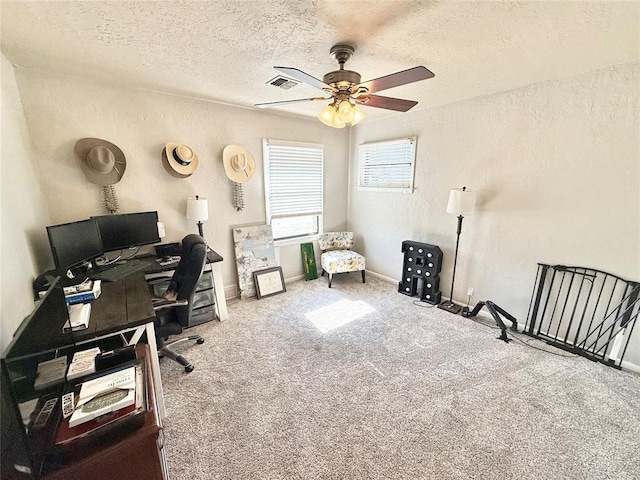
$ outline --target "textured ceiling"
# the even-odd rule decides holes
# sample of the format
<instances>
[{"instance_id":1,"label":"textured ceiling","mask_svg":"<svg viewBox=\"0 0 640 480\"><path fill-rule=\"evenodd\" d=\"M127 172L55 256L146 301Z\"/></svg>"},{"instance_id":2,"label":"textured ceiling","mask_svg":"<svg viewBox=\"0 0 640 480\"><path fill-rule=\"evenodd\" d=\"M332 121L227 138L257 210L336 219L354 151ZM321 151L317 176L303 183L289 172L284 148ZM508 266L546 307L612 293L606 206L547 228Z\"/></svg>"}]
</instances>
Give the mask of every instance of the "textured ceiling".
<instances>
[{"instance_id":1,"label":"textured ceiling","mask_svg":"<svg viewBox=\"0 0 640 480\"><path fill-rule=\"evenodd\" d=\"M322 91L303 84L286 91L265 83L277 75L273 65L295 67L317 78L338 67L329 55L330 46L346 41L357 50L345 68L360 72L364 81L422 64L435 73L435 78L380 92L384 95L420 101L414 109L448 103L619 64L639 61L640 2L636 1L617 2L541 1L526 2L428 1L267 0L247 1L16 1L1 0L2 51L13 65L140 88L169 92L250 107L256 103L322 96ZM315 117L324 105L312 102L279 107L281 111ZM362 107L369 119L398 113L370 107Z\"/></svg>"}]
</instances>

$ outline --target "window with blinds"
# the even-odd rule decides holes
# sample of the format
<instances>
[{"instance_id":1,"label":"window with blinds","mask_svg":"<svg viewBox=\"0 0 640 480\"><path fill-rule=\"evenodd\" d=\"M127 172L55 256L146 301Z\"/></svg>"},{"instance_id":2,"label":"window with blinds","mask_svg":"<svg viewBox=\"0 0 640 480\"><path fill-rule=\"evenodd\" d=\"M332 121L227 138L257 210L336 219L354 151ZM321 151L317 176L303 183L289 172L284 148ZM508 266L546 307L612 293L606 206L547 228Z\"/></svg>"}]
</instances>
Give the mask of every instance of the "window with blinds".
<instances>
[{"instance_id":1,"label":"window with blinds","mask_svg":"<svg viewBox=\"0 0 640 480\"><path fill-rule=\"evenodd\" d=\"M359 146L359 165L358 188L394 191L409 193L413 192L416 136L388 141L363 144Z\"/></svg>"},{"instance_id":2,"label":"window with blinds","mask_svg":"<svg viewBox=\"0 0 640 480\"><path fill-rule=\"evenodd\" d=\"M263 152L265 177L265 196L267 223L272 225L274 240L286 240L320 233L321 217L323 210L323 145L315 144L263 139Z\"/></svg>"}]
</instances>

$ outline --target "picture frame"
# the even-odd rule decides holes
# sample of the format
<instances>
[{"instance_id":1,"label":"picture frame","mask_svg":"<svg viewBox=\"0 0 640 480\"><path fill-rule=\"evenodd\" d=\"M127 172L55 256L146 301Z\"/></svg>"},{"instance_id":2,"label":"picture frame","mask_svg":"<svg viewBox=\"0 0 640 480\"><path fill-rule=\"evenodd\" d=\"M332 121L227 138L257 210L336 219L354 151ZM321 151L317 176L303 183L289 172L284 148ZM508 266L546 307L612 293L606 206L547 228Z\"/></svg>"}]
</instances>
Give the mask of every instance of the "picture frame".
<instances>
[{"instance_id":1,"label":"picture frame","mask_svg":"<svg viewBox=\"0 0 640 480\"><path fill-rule=\"evenodd\" d=\"M263 269L253 272L253 277L257 298L260 299L285 292L286 290L282 269L280 266Z\"/></svg>"}]
</instances>

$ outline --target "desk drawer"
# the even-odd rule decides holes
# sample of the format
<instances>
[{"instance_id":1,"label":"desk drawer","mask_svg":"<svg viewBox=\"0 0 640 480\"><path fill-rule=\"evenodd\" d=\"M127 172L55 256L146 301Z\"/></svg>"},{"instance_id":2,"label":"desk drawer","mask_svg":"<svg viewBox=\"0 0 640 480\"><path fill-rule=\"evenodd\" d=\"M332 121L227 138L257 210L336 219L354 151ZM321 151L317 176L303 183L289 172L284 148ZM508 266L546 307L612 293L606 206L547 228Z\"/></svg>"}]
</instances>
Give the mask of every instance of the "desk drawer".
<instances>
[{"instance_id":1,"label":"desk drawer","mask_svg":"<svg viewBox=\"0 0 640 480\"><path fill-rule=\"evenodd\" d=\"M213 283L212 274L210 270L205 270L202 275L198 284L197 290L203 290L212 289L213 287Z\"/></svg>"},{"instance_id":2,"label":"desk drawer","mask_svg":"<svg viewBox=\"0 0 640 480\"><path fill-rule=\"evenodd\" d=\"M190 327L214 320L216 317L214 304L200 308L192 310L192 315L188 327Z\"/></svg>"},{"instance_id":3,"label":"desk drawer","mask_svg":"<svg viewBox=\"0 0 640 480\"><path fill-rule=\"evenodd\" d=\"M207 306L214 305L215 303L214 292L210 289L208 290L200 291L195 293L193 303L193 309L195 309Z\"/></svg>"}]
</instances>

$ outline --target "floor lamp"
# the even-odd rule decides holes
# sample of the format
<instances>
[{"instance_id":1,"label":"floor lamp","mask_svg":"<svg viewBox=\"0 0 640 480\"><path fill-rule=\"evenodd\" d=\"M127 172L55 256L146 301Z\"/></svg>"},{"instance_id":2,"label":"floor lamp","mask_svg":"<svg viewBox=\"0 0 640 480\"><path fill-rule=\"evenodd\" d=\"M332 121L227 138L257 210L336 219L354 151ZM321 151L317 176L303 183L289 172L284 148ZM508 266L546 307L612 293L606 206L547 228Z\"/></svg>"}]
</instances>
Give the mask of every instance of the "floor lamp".
<instances>
[{"instance_id":1,"label":"floor lamp","mask_svg":"<svg viewBox=\"0 0 640 480\"><path fill-rule=\"evenodd\" d=\"M196 194L195 198L187 198L187 211L186 215L187 219L197 221L199 235L204 238L202 225L202 222L208 220L208 202L206 198L202 198L197 195Z\"/></svg>"},{"instance_id":2,"label":"floor lamp","mask_svg":"<svg viewBox=\"0 0 640 480\"><path fill-rule=\"evenodd\" d=\"M468 190L464 187L461 189L451 189L446 211L451 214L458 215L457 236L452 277L450 299L439 304L438 308L457 314L461 310L460 306L456 305L453 301L454 286L458 252L459 242L464 215L470 215L474 213L476 200L476 192Z\"/></svg>"}]
</instances>

